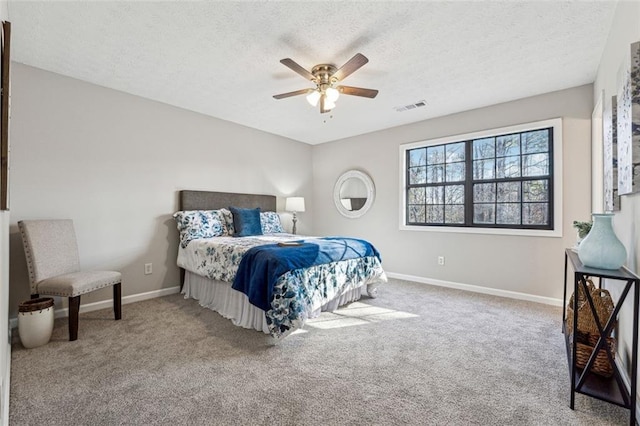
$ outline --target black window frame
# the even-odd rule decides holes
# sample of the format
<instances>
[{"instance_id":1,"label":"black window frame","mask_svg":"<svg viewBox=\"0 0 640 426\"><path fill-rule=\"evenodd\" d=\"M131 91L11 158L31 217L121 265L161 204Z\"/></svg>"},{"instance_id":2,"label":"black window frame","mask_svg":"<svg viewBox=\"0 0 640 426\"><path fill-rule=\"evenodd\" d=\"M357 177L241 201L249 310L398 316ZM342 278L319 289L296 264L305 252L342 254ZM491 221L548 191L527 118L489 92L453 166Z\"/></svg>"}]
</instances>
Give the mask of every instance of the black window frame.
<instances>
[{"instance_id":1,"label":"black window frame","mask_svg":"<svg viewBox=\"0 0 640 426\"><path fill-rule=\"evenodd\" d=\"M521 130L492 133L488 132L472 137L450 138L445 142L414 144L410 147L404 148L404 172L405 176L404 195L404 225L411 227L428 227L521 230L555 231L555 225L555 165L556 146L554 138L555 125L549 124L540 127L525 127ZM446 218L443 211L442 222L409 222L410 212L409 193L411 188L445 187L451 185L464 185L464 223L445 223ZM427 148L450 145L464 143L465 147L464 169L465 173L464 180L447 182L444 176L443 182L411 184L410 170L411 163L410 159L411 151ZM518 155L520 162L520 177L497 178L494 174L493 179L474 179L473 172L473 158L472 153L473 141L488 138L496 138L520 134L520 151ZM474 203L474 184L495 184L504 182L520 182L520 199L518 203L520 207L520 224L474 223L474 205L479 203ZM547 175L522 177L524 152L522 150L522 134L533 132L545 129L548 133L548 163ZM548 223L543 225L524 224L524 207L527 203L524 199L524 182L548 180L547 215ZM499 157L495 152L492 160L496 161L500 158L507 158L508 156ZM446 177L446 157L443 163L431 163L434 164L443 164ZM494 215L494 222L497 222L497 206ZM425 199L425 221L427 218L426 206L428 205ZM429 161L427 156L425 166L429 168ZM496 198L492 204L498 205L496 190ZM447 205L445 200L442 209ZM494 163L494 173L496 168Z\"/></svg>"}]
</instances>

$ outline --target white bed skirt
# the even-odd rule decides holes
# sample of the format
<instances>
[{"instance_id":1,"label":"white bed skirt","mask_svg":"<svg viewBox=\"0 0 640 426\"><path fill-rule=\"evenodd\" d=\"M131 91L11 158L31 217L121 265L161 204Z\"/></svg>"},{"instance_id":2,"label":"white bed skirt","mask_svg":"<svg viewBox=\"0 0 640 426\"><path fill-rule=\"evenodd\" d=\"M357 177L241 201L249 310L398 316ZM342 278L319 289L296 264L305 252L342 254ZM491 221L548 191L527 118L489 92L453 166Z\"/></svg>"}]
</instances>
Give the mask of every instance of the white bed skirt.
<instances>
[{"instance_id":1,"label":"white bed skirt","mask_svg":"<svg viewBox=\"0 0 640 426\"><path fill-rule=\"evenodd\" d=\"M269 333L264 311L250 303L247 296L241 292L234 290L228 282L212 280L198 275L189 271L185 271L185 279L182 294L187 298L192 298L199 301L200 305L217 312L224 317L231 320L233 324L241 327ZM321 311L334 311L340 306L360 299L366 284L357 288L347 291L340 296L327 303L312 313L311 318L317 317Z\"/></svg>"}]
</instances>

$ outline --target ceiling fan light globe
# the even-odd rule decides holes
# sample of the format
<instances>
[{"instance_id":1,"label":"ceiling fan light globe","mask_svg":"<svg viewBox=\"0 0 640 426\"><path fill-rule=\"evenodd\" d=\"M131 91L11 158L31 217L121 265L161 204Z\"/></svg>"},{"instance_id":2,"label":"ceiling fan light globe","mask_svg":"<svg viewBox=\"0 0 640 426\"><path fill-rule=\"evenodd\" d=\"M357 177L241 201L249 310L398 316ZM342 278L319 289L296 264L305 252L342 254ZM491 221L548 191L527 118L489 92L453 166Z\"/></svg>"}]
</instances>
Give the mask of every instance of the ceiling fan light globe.
<instances>
[{"instance_id":1,"label":"ceiling fan light globe","mask_svg":"<svg viewBox=\"0 0 640 426\"><path fill-rule=\"evenodd\" d=\"M319 100L321 96L320 92L316 90L314 90L307 95L306 98L310 105L314 107L317 106Z\"/></svg>"},{"instance_id":2,"label":"ceiling fan light globe","mask_svg":"<svg viewBox=\"0 0 640 426\"><path fill-rule=\"evenodd\" d=\"M332 87L330 87L325 90L325 93L327 101L333 103L338 99L340 94L338 90Z\"/></svg>"},{"instance_id":3,"label":"ceiling fan light globe","mask_svg":"<svg viewBox=\"0 0 640 426\"><path fill-rule=\"evenodd\" d=\"M330 110L336 107L336 104L328 99L325 99L325 101L324 105L325 109Z\"/></svg>"}]
</instances>

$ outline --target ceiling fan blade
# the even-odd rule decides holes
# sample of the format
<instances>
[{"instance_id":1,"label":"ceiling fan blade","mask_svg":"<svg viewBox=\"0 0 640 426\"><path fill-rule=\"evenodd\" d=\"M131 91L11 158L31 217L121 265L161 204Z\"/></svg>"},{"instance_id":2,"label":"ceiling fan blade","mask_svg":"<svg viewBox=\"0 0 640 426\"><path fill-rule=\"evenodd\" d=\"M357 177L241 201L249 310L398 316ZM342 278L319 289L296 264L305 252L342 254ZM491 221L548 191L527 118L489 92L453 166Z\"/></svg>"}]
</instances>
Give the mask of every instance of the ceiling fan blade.
<instances>
[{"instance_id":1,"label":"ceiling fan blade","mask_svg":"<svg viewBox=\"0 0 640 426\"><path fill-rule=\"evenodd\" d=\"M331 109L326 109L325 106L325 102L326 98L324 94L323 94L320 99L320 112L322 113L326 113L331 111Z\"/></svg>"},{"instance_id":2,"label":"ceiling fan blade","mask_svg":"<svg viewBox=\"0 0 640 426\"><path fill-rule=\"evenodd\" d=\"M315 78L309 71L308 71L291 59L289 58L285 58L280 61L282 64L290 68L290 69L304 77L304 78L314 82Z\"/></svg>"},{"instance_id":3,"label":"ceiling fan blade","mask_svg":"<svg viewBox=\"0 0 640 426\"><path fill-rule=\"evenodd\" d=\"M332 75L332 79L334 76L339 82L357 70L368 62L368 59L363 55L358 53L348 61L337 71Z\"/></svg>"},{"instance_id":4,"label":"ceiling fan blade","mask_svg":"<svg viewBox=\"0 0 640 426\"><path fill-rule=\"evenodd\" d=\"M284 93L272 96L276 99L281 99L290 97L310 93L308 92L314 89L301 89L303 90L299 90L291 92Z\"/></svg>"},{"instance_id":5,"label":"ceiling fan blade","mask_svg":"<svg viewBox=\"0 0 640 426\"><path fill-rule=\"evenodd\" d=\"M374 98L378 95L378 90L372 89L363 88L348 86L337 86L337 90L339 90L341 94L357 96L370 98Z\"/></svg>"}]
</instances>

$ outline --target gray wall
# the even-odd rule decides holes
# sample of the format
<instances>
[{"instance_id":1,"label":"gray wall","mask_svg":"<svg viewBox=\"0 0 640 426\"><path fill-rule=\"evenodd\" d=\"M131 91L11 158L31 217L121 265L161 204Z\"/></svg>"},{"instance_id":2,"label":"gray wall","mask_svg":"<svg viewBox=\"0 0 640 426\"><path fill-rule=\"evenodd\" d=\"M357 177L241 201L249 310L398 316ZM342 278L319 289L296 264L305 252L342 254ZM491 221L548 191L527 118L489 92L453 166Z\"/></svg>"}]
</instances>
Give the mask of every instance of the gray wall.
<instances>
[{"instance_id":1,"label":"gray wall","mask_svg":"<svg viewBox=\"0 0 640 426\"><path fill-rule=\"evenodd\" d=\"M592 86L586 86L426 121L313 147L305 144L15 63L13 68L11 182L11 312L15 312L18 301L28 297L28 283L23 251L15 223L22 219L69 217L75 219L83 267L123 270L125 296L176 286L179 280L175 263L177 232L170 214L177 209L176 191L186 188L278 194L280 211L286 195L305 195L309 209L300 216L300 233L343 234L368 238L380 248L386 270L418 277L526 293L544 297L561 298L562 250L576 241L570 221L588 218L590 204L588 171ZM528 237L398 231L398 146L404 143L556 117L564 118L564 238ZM372 210L361 219L346 219L336 212L331 197L334 183L339 174L354 167L369 172L376 184L377 198ZM109 289L82 298L84 303L110 299ZM142 266L152 261L155 273L145 277ZM446 266L437 266L439 255L446 256ZM290 226L289 215L283 214L286 226Z\"/></svg>"},{"instance_id":2,"label":"gray wall","mask_svg":"<svg viewBox=\"0 0 640 426\"><path fill-rule=\"evenodd\" d=\"M179 285L178 270L175 264L177 251L177 231L171 215L177 208L177 191L181 189L198 189L278 195L279 210L284 210L284 197L291 195L304 196L307 201L307 212L300 214L298 226L301 233L310 233L313 214L311 162L311 146L270 134L37 69L14 63L12 71L11 189L11 311L15 314L19 302L30 295L24 254L16 224L21 219L72 218L75 222L82 267L86 269L115 269L123 272L123 297ZM111 298L110 288L83 296L83 304ZM153 275L143 275L143 264L153 262ZM282 214L285 226L290 228L290 215Z\"/></svg>"},{"instance_id":3,"label":"gray wall","mask_svg":"<svg viewBox=\"0 0 640 426\"><path fill-rule=\"evenodd\" d=\"M618 72L623 62L624 57L629 55L630 43L640 41L640 2L619 2L609 35L598 70L593 93L594 99L598 98L604 89L606 100L617 93ZM621 201L621 210L615 213L613 221L614 229L618 237L625 245L628 255L626 265L637 274L640 273L638 267L640 260L640 193L622 196ZM628 302L623 308L619 325L619 350L618 359L628 366L632 336L633 309ZM621 283L608 282L605 284L615 297L621 292Z\"/></svg>"},{"instance_id":4,"label":"gray wall","mask_svg":"<svg viewBox=\"0 0 640 426\"><path fill-rule=\"evenodd\" d=\"M574 245L576 236L571 224L574 219L588 220L590 211L590 126L592 107L592 85L575 88L416 123L317 146L313 150L314 231L318 234L345 234L370 239L381 251L384 266L387 271L428 279L486 287L558 299L562 298L563 253L565 248ZM563 118L563 153L564 161L563 180L564 238L559 238L410 231L399 231L399 145L406 143L548 119L557 117ZM377 193L374 205L366 215L358 219L348 219L338 214L332 202L333 186L339 175L349 169L359 169L368 173L374 181ZM437 257L443 255L446 259L446 266L438 266Z\"/></svg>"}]
</instances>

